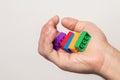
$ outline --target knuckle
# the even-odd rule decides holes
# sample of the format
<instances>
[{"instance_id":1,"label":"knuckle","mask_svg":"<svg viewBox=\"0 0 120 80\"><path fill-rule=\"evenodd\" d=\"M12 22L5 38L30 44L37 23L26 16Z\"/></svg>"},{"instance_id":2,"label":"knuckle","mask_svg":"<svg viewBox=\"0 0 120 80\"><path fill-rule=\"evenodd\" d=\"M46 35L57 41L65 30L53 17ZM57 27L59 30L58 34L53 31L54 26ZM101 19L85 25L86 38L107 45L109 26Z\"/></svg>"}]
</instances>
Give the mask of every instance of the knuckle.
<instances>
[{"instance_id":1,"label":"knuckle","mask_svg":"<svg viewBox=\"0 0 120 80\"><path fill-rule=\"evenodd\" d=\"M74 26L73 28L74 25L71 23L69 26L70 29L73 30L74 30Z\"/></svg>"},{"instance_id":2,"label":"knuckle","mask_svg":"<svg viewBox=\"0 0 120 80\"><path fill-rule=\"evenodd\" d=\"M38 48L38 53L41 55L43 52L41 48Z\"/></svg>"},{"instance_id":3,"label":"knuckle","mask_svg":"<svg viewBox=\"0 0 120 80\"><path fill-rule=\"evenodd\" d=\"M43 56L45 56L45 52L43 47L45 47L40 45L38 48L38 53Z\"/></svg>"},{"instance_id":4,"label":"knuckle","mask_svg":"<svg viewBox=\"0 0 120 80\"><path fill-rule=\"evenodd\" d=\"M49 31L45 30L44 32L44 36L47 37L49 36Z\"/></svg>"},{"instance_id":5,"label":"knuckle","mask_svg":"<svg viewBox=\"0 0 120 80\"><path fill-rule=\"evenodd\" d=\"M48 27L44 32L44 35L46 38L51 36L55 31L52 27Z\"/></svg>"},{"instance_id":6,"label":"knuckle","mask_svg":"<svg viewBox=\"0 0 120 80\"><path fill-rule=\"evenodd\" d=\"M41 46L38 48L38 52L39 54L47 59L49 55L48 49L46 48L43 47L45 46Z\"/></svg>"},{"instance_id":7,"label":"knuckle","mask_svg":"<svg viewBox=\"0 0 120 80\"><path fill-rule=\"evenodd\" d=\"M38 49L38 53L42 56L47 59L47 55L45 53L42 49Z\"/></svg>"}]
</instances>

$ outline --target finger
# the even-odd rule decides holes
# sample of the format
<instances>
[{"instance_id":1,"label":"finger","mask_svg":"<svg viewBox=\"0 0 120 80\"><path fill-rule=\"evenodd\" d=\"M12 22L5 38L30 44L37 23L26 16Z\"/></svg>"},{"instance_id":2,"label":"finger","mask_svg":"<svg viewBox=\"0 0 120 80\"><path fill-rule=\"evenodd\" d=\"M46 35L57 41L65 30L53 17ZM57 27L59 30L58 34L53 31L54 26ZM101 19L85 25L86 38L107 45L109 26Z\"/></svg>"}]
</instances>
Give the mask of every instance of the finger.
<instances>
[{"instance_id":1,"label":"finger","mask_svg":"<svg viewBox=\"0 0 120 80\"><path fill-rule=\"evenodd\" d=\"M65 27L73 31L79 32L83 30L86 24L86 22L84 21L79 21L76 19L71 18L67 17L66 17L62 19L61 24Z\"/></svg>"},{"instance_id":2,"label":"finger","mask_svg":"<svg viewBox=\"0 0 120 80\"><path fill-rule=\"evenodd\" d=\"M57 25L59 21L59 17L57 16L52 17L45 25L44 25L42 29L42 33L45 32L43 31L47 29L45 28L48 28L50 26L54 28L56 28L56 24Z\"/></svg>"},{"instance_id":3,"label":"finger","mask_svg":"<svg viewBox=\"0 0 120 80\"><path fill-rule=\"evenodd\" d=\"M54 32L51 31L54 29L54 31L57 30L55 28L57 24L59 22L59 17L58 16L55 16L49 20L43 27L41 32L40 39L39 39L39 46L38 49L41 54L44 51L44 43L45 43L45 39L46 39L46 37L51 36L49 34L51 34L52 35ZM53 38L54 38L55 33L50 40ZM52 41L48 41L48 43L52 42ZM52 34L51 33L52 33Z\"/></svg>"},{"instance_id":4,"label":"finger","mask_svg":"<svg viewBox=\"0 0 120 80\"><path fill-rule=\"evenodd\" d=\"M46 54L51 53L53 50L53 44L52 43L56 36L57 32L54 28L50 27L49 27L47 32L47 29L44 33L44 35L45 39L43 45L44 43L44 49Z\"/></svg>"},{"instance_id":5,"label":"finger","mask_svg":"<svg viewBox=\"0 0 120 80\"><path fill-rule=\"evenodd\" d=\"M59 21L59 17L57 16L56 16L51 19L44 25L42 30L41 33L39 44L39 53L47 59L51 61L56 64L60 63L59 62L59 55L56 53L58 52L53 49L53 44L52 43L57 34L59 33L56 29L56 25L57 25Z\"/></svg>"}]
</instances>

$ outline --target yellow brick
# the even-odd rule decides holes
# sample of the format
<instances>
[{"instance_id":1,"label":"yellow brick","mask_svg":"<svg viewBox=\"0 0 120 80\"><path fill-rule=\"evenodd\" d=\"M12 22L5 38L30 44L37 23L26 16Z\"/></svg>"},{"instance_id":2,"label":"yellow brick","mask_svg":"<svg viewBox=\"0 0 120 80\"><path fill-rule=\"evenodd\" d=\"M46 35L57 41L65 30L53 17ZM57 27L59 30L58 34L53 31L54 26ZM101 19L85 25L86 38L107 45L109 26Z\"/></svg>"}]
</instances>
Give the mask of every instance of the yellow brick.
<instances>
[{"instance_id":1,"label":"yellow brick","mask_svg":"<svg viewBox=\"0 0 120 80\"><path fill-rule=\"evenodd\" d=\"M80 33L76 32L74 35L74 36L68 48L73 52L75 53L79 51L74 47L76 46L74 46L77 40L80 35Z\"/></svg>"}]
</instances>

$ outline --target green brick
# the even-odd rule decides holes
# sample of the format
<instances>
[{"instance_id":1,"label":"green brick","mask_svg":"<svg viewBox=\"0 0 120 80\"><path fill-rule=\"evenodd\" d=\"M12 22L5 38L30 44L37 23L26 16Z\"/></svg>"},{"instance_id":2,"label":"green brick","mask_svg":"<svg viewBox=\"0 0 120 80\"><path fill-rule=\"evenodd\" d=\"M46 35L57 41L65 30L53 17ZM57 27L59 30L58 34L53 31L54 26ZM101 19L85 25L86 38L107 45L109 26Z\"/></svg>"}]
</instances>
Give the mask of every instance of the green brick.
<instances>
[{"instance_id":1,"label":"green brick","mask_svg":"<svg viewBox=\"0 0 120 80\"><path fill-rule=\"evenodd\" d=\"M80 36L76 42L75 46L80 52L84 52L91 38L91 37L88 32L84 31L80 34Z\"/></svg>"}]
</instances>

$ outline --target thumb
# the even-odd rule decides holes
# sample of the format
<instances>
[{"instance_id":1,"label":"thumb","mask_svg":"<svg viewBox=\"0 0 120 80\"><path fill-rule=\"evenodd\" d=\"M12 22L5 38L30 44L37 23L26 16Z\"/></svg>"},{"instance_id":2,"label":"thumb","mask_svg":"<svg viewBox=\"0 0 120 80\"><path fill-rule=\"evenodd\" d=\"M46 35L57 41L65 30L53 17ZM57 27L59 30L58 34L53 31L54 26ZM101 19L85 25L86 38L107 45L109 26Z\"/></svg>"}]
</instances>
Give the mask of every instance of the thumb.
<instances>
[{"instance_id":1,"label":"thumb","mask_svg":"<svg viewBox=\"0 0 120 80\"><path fill-rule=\"evenodd\" d=\"M68 29L74 31L79 32L83 30L86 24L86 22L84 21L79 21L79 20L68 17L66 17L62 19L61 24Z\"/></svg>"}]
</instances>

